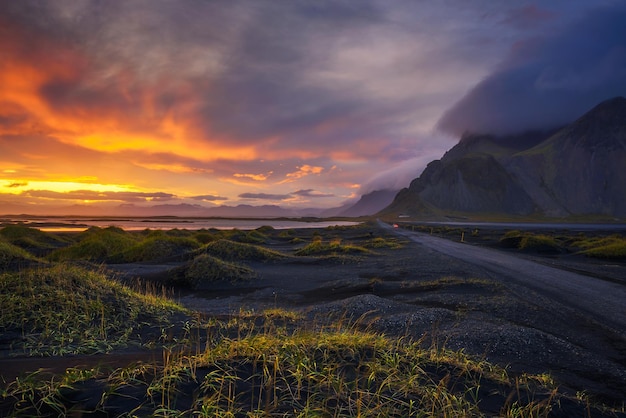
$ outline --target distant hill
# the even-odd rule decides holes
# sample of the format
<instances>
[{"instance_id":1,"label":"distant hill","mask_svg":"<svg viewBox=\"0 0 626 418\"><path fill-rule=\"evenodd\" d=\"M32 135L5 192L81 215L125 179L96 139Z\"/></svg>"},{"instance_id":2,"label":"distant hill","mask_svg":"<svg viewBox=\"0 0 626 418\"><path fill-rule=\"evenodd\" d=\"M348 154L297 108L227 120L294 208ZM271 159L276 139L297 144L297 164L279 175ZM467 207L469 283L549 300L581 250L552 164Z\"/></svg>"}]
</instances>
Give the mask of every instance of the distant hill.
<instances>
[{"instance_id":1,"label":"distant hill","mask_svg":"<svg viewBox=\"0 0 626 418\"><path fill-rule=\"evenodd\" d=\"M354 204L338 212L338 216L349 217L354 217L367 216L375 214L386 207L391 203L398 192L397 190L378 190L362 195L360 199Z\"/></svg>"},{"instance_id":2,"label":"distant hill","mask_svg":"<svg viewBox=\"0 0 626 418\"><path fill-rule=\"evenodd\" d=\"M256 217L286 217L299 216L297 211L280 207L275 205L267 205L255 206L242 204L234 206L226 206L206 207L198 205L181 204L171 205L157 205L149 207L142 207L131 205L124 205L119 207L115 212L122 216L165 216L169 215L180 216L211 217L229 217L233 218Z\"/></svg>"},{"instance_id":3,"label":"distant hill","mask_svg":"<svg viewBox=\"0 0 626 418\"><path fill-rule=\"evenodd\" d=\"M626 98L618 97L601 103L570 125L548 132L532 132L514 136L498 137L487 135L467 135L440 159L430 163L419 178L412 181L409 187L400 191L390 206L382 210L380 214L403 214L421 217L496 215L546 217L597 216L624 218L626 214Z\"/></svg>"},{"instance_id":4,"label":"distant hill","mask_svg":"<svg viewBox=\"0 0 626 418\"><path fill-rule=\"evenodd\" d=\"M87 216L100 217L104 216L127 217L149 217L162 216L195 217L250 218L270 218L291 217L295 218L310 217L354 217L370 215L374 214L391 203L397 191L376 191L362 197L357 203L349 202L339 207L329 208L286 208L276 205L263 205L257 206L242 204L234 206L225 205L210 207L193 204L165 204L146 206L131 204L122 204L114 206L84 205L56 206L37 206L19 205L0 201L0 215L18 215L25 214L37 216Z\"/></svg>"}]
</instances>

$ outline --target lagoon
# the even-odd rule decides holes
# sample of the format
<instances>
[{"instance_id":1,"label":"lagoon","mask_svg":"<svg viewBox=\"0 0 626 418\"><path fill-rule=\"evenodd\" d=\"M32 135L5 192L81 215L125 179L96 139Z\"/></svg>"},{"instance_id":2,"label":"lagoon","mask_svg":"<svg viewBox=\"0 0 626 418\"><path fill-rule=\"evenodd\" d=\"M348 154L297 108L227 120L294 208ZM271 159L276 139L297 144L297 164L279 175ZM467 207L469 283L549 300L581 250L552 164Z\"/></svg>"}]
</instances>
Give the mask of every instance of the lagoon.
<instances>
[{"instance_id":1,"label":"lagoon","mask_svg":"<svg viewBox=\"0 0 626 418\"><path fill-rule=\"evenodd\" d=\"M271 226L276 229L309 228L324 228L330 226L347 226L358 225L360 222L335 220L305 219L263 218L235 218L231 219L221 218L194 218L172 217L148 217L144 218L126 217L74 217L2 216L0 220L0 227L12 224L20 224L48 232L81 232L92 226L102 227L115 226L128 231L134 231L148 229L160 229L164 230L177 229L197 230L202 229L218 229L223 230L232 229L249 230L256 229L262 226Z\"/></svg>"}]
</instances>

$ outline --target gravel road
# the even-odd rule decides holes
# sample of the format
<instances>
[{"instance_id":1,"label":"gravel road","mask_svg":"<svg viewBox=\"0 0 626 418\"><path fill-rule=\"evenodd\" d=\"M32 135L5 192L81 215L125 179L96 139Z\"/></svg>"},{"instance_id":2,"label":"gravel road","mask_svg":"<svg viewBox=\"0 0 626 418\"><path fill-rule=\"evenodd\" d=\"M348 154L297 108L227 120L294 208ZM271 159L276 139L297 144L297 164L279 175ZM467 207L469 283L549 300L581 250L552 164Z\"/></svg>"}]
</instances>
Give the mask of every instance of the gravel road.
<instances>
[{"instance_id":1,"label":"gravel road","mask_svg":"<svg viewBox=\"0 0 626 418\"><path fill-rule=\"evenodd\" d=\"M380 227L394 232L438 252L481 267L508 281L530 288L539 293L566 305L623 335L626 334L626 286L540 264L488 248L474 246L403 229L395 228L379 220Z\"/></svg>"}]
</instances>

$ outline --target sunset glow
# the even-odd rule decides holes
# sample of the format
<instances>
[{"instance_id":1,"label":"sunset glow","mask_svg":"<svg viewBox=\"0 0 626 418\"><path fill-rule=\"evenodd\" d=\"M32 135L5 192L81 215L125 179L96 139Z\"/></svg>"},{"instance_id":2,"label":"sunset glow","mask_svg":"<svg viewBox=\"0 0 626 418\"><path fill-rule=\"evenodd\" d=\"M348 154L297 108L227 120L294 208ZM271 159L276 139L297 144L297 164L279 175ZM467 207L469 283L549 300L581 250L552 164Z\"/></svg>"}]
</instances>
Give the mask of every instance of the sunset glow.
<instances>
[{"instance_id":1,"label":"sunset glow","mask_svg":"<svg viewBox=\"0 0 626 418\"><path fill-rule=\"evenodd\" d=\"M523 62L514 55L522 51L530 60L542 55L533 49L556 28L567 34L570 23L594 8L586 1L542 10L508 4L491 5L487 12L477 5L398 3L394 6L376 2L303 4L241 0L232 8L216 2L119 1L41 2L26 0L0 4L0 203L8 214L41 205L61 206L78 203L110 205L189 205L210 206L247 204L305 208L337 207L372 190L405 188L431 160L439 158L458 140L457 131L467 125L482 129L492 121L479 114L482 105L491 106L490 96L465 103L461 99L483 80ZM611 75L608 60L603 74ZM545 82L550 76L539 70ZM557 73L561 67L548 63Z\"/></svg>"}]
</instances>

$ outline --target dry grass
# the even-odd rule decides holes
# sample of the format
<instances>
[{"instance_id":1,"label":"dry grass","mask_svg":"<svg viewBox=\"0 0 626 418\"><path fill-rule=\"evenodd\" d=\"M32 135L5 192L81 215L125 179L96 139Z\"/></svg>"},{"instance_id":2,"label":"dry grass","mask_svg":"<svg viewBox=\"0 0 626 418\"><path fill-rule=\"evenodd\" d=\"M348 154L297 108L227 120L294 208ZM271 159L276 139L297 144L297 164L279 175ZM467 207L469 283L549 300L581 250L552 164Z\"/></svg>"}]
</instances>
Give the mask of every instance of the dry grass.
<instances>
[{"instance_id":1,"label":"dry grass","mask_svg":"<svg viewBox=\"0 0 626 418\"><path fill-rule=\"evenodd\" d=\"M113 280L104 273L61 264L53 267L26 270L14 273L0 274L0 334L16 336L12 351L29 355L57 355L104 352L129 345L142 343L140 335L142 328L167 326L174 314L185 312L183 308L170 300L154 294L136 292Z\"/></svg>"},{"instance_id":2,"label":"dry grass","mask_svg":"<svg viewBox=\"0 0 626 418\"><path fill-rule=\"evenodd\" d=\"M176 283L187 285L195 289L210 289L214 286L215 282L222 281L227 281L233 283L252 280L257 277L256 272L248 267L222 260L207 254L200 254L193 259L187 266L183 267Z\"/></svg>"},{"instance_id":3,"label":"dry grass","mask_svg":"<svg viewBox=\"0 0 626 418\"><path fill-rule=\"evenodd\" d=\"M425 347L421 342L387 338L380 334L358 330L354 323L342 322L329 327L299 327L301 316L283 311L268 311L258 315L244 313L230 321L215 321L196 325L207 333L206 346L195 353L170 347L158 364L138 364L108 372L96 369L71 369L58 379L47 381L26 378L9 384L0 397L0 407L16 415L59 416L75 416L79 411L129 416L207 416L254 417L258 416L327 417L413 416L462 417L498 416L511 417L543 417L565 405L580 403L581 412L588 406L584 402L560 395L548 375L509 376L506 370L460 352L438 347Z\"/></svg>"}]
</instances>

